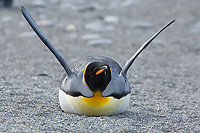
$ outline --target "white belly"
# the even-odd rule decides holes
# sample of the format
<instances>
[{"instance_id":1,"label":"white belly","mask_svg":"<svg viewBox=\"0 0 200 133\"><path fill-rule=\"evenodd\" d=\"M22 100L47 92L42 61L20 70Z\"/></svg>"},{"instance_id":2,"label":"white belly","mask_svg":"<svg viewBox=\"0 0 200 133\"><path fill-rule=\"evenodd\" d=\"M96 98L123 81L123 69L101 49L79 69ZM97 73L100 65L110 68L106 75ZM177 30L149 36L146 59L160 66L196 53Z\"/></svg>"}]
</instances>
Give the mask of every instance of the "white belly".
<instances>
[{"instance_id":1,"label":"white belly","mask_svg":"<svg viewBox=\"0 0 200 133\"><path fill-rule=\"evenodd\" d=\"M128 94L127 96L120 98L122 99L118 99L111 97L107 97L106 102L104 103L98 103L98 101L92 100L98 104L92 103L88 104L87 100L83 96L75 97L69 95L60 89L59 92L59 100L62 110L68 113L73 113L90 116L96 116L107 115L111 115L123 112L128 107L130 99L130 94Z\"/></svg>"}]
</instances>

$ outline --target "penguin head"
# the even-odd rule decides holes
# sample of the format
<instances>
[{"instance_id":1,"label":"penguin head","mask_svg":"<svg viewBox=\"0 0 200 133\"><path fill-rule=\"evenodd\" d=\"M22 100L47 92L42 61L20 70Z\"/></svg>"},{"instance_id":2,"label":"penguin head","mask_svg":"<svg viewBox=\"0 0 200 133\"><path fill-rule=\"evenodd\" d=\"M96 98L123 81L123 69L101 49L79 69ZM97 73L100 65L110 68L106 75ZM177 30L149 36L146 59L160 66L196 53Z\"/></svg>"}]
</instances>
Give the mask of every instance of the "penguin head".
<instances>
[{"instance_id":1,"label":"penguin head","mask_svg":"<svg viewBox=\"0 0 200 133\"><path fill-rule=\"evenodd\" d=\"M102 93L106 88L110 82L111 80L112 73L110 67L106 63L102 62L93 62L91 63L85 67L85 69L83 75L84 80L89 89L94 93L98 92L98 91Z\"/></svg>"}]
</instances>

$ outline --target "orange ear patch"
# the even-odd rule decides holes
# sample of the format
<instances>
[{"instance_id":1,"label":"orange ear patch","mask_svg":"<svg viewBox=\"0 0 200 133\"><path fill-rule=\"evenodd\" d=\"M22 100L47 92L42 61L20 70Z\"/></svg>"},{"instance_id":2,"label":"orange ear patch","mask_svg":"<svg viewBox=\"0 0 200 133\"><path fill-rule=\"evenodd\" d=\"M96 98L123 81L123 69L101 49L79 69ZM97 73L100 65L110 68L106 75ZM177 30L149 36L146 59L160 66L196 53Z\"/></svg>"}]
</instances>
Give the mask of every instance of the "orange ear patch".
<instances>
[{"instance_id":1,"label":"orange ear patch","mask_svg":"<svg viewBox=\"0 0 200 133\"><path fill-rule=\"evenodd\" d=\"M102 69L98 70L95 74L97 75L103 72L104 70L105 69Z\"/></svg>"}]
</instances>

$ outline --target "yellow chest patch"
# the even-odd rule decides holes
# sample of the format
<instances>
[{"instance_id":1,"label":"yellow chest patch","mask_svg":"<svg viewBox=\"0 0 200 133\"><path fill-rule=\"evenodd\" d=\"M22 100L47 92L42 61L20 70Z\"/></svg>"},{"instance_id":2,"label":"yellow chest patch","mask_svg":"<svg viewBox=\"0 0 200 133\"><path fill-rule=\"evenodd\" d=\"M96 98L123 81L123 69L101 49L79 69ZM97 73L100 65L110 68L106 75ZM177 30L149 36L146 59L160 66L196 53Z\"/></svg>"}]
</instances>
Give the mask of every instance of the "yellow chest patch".
<instances>
[{"instance_id":1,"label":"yellow chest patch","mask_svg":"<svg viewBox=\"0 0 200 133\"><path fill-rule=\"evenodd\" d=\"M83 96L83 101L88 105L94 107L99 107L108 103L109 101L109 97L102 97L100 92L99 91L95 93L94 92L94 96L90 98L84 97Z\"/></svg>"}]
</instances>

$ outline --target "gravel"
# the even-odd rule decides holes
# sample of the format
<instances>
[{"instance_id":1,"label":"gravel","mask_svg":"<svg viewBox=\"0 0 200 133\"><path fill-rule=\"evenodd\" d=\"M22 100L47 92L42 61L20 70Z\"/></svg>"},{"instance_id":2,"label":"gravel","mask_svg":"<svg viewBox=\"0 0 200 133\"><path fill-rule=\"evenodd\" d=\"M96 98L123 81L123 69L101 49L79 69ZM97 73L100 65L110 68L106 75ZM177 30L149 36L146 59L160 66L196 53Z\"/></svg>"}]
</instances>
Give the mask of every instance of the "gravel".
<instances>
[{"instance_id":1,"label":"gravel","mask_svg":"<svg viewBox=\"0 0 200 133\"><path fill-rule=\"evenodd\" d=\"M200 44L199 29L200 18L199 9L200 1L196 0L190 1L186 0L178 1L170 0L166 1L146 0L114 0L110 1L104 0L99 1L83 0L70 0L66 1L52 0L30 2L25 0L16 0L10 8L0 7L0 101L1 105L0 110L0 132L48 132L46 131L65 132L200 132ZM80 58L91 55L101 55L109 57L116 60L122 66L125 64L126 60L131 57L138 48L159 29L171 20L175 18L176 22L164 31L138 58L128 72L128 78L132 89L130 105L124 113L112 116L90 117L64 113L59 106L58 95L58 89L62 78L64 74L64 70L55 58L43 44L34 33L21 14L20 9L21 5L25 6L36 21L40 23L41 28L46 35L67 60L71 67L73 62ZM112 45L91 45L87 41L93 41L107 38Z\"/></svg>"}]
</instances>

